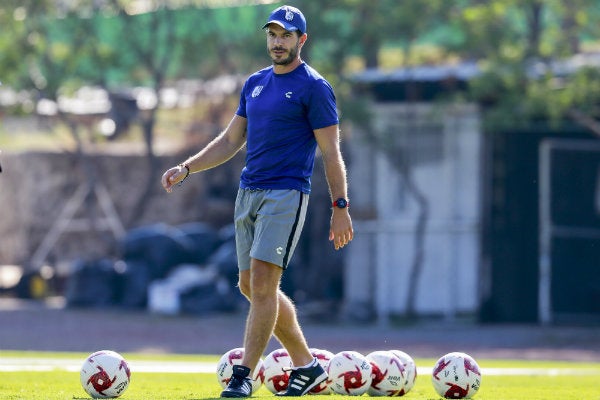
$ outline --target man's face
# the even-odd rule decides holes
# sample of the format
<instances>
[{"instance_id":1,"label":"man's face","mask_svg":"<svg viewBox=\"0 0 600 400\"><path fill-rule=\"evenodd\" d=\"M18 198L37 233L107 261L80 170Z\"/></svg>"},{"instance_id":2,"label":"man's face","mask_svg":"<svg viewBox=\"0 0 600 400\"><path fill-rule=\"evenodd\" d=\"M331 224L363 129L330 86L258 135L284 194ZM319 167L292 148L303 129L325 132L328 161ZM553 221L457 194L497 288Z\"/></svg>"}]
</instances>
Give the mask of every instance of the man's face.
<instances>
[{"instance_id":1,"label":"man's face","mask_svg":"<svg viewBox=\"0 0 600 400\"><path fill-rule=\"evenodd\" d=\"M267 49L269 54L275 65L287 65L297 58L302 43L296 32L288 31L276 24L271 24L266 28L267 36Z\"/></svg>"}]
</instances>

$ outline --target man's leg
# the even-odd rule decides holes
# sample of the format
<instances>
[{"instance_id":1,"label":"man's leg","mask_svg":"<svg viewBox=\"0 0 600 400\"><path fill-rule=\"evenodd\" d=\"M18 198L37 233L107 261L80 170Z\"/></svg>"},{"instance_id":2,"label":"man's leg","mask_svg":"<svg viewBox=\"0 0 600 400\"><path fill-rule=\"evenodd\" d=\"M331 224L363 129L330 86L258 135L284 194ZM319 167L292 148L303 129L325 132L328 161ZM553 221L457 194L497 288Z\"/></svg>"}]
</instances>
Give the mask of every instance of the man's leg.
<instances>
[{"instance_id":1,"label":"man's leg","mask_svg":"<svg viewBox=\"0 0 600 400\"><path fill-rule=\"evenodd\" d=\"M278 316L279 306L278 291L282 270L278 265L258 260L252 258L250 271L240 271L240 288L243 294L249 298L250 304L244 338L244 356L241 364L254 369L268 344L273 332Z\"/></svg>"},{"instance_id":2,"label":"man's leg","mask_svg":"<svg viewBox=\"0 0 600 400\"><path fill-rule=\"evenodd\" d=\"M291 358L294 366L290 374L288 387L285 391L277 393L276 396L301 396L307 393L314 387L319 384L327 378L327 373L311 354L302 331L298 322L296 310L292 302L280 289L278 293L279 305L279 312L274 332L275 336L287 350Z\"/></svg>"},{"instance_id":3,"label":"man's leg","mask_svg":"<svg viewBox=\"0 0 600 400\"><path fill-rule=\"evenodd\" d=\"M252 393L252 386L250 378L273 333L274 327L278 312L278 288L282 270L276 265L252 259L250 269L240 271L239 286L241 291L250 301L250 307L247 318L244 336L244 356L240 365L234 366L232 377L226 389L221 393L221 397L249 397Z\"/></svg>"},{"instance_id":4,"label":"man's leg","mask_svg":"<svg viewBox=\"0 0 600 400\"><path fill-rule=\"evenodd\" d=\"M279 313L275 327L274 334L281 344L285 347L293 362L294 366L304 366L311 362L314 358L311 354L304 336L297 319L297 315L295 307L291 300L280 290L278 290Z\"/></svg>"},{"instance_id":5,"label":"man's leg","mask_svg":"<svg viewBox=\"0 0 600 400\"><path fill-rule=\"evenodd\" d=\"M247 297L251 304L247 320L244 342L245 354L242 364L254 368L265 349L273 333L290 355L295 366L304 366L313 360L297 319L296 310L292 302L279 288L279 283L282 271L278 266L258 260L252 259L252 269L240 272L240 290ZM260 289L263 294L266 290L270 295L254 298L253 285L267 286L271 289ZM272 298L273 280L276 280L276 303ZM267 305L258 305L265 301Z\"/></svg>"},{"instance_id":6,"label":"man's leg","mask_svg":"<svg viewBox=\"0 0 600 400\"><path fill-rule=\"evenodd\" d=\"M286 391L277 394L285 396L300 396L305 394L312 388L327 378L327 374L310 353L305 339L298 322L295 308L292 302L278 287L283 269L274 264L252 259L250 271L240 271L240 290L251 302L247 320L244 342L245 352L242 364L254 370L273 333L278 339L288 352L295 367L290 374L289 386Z\"/></svg>"}]
</instances>

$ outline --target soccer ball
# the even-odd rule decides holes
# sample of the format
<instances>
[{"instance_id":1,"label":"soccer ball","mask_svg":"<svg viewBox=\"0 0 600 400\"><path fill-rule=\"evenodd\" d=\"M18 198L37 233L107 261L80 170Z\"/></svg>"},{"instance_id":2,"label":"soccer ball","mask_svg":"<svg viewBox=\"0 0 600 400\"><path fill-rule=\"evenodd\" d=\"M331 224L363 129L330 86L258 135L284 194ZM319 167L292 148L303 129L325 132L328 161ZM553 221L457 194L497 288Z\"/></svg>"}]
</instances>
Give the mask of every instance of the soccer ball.
<instances>
[{"instance_id":1,"label":"soccer ball","mask_svg":"<svg viewBox=\"0 0 600 400\"><path fill-rule=\"evenodd\" d=\"M282 348L270 352L265 358L263 362L264 368L264 384L270 392L274 394L286 390L288 386L291 369L293 364L291 358L286 350Z\"/></svg>"},{"instance_id":2,"label":"soccer ball","mask_svg":"<svg viewBox=\"0 0 600 400\"><path fill-rule=\"evenodd\" d=\"M371 378L372 368L371 363L361 354L355 351L343 351L336 354L330 361L328 370L329 378L329 384L332 391L338 394L359 396L367 392L371 384L372 376Z\"/></svg>"},{"instance_id":3,"label":"soccer ball","mask_svg":"<svg viewBox=\"0 0 600 400\"><path fill-rule=\"evenodd\" d=\"M225 389L230 381L233 371L233 365L240 365L244 355L244 348L234 348L223 354L218 363L216 371L217 379L222 388ZM263 382L264 375L263 374L264 369L262 360L259 359L259 362L254 370L252 382L252 391L253 393L260 388Z\"/></svg>"},{"instance_id":4,"label":"soccer ball","mask_svg":"<svg viewBox=\"0 0 600 400\"><path fill-rule=\"evenodd\" d=\"M107 350L103 350L92 353L88 356L81 367L80 374L80 380L83 388L92 398L116 398L123 394L127 388L130 382L130 370L128 365L124 358L119 354L113 351Z\"/></svg>"},{"instance_id":5,"label":"soccer ball","mask_svg":"<svg viewBox=\"0 0 600 400\"><path fill-rule=\"evenodd\" d=\"M327 350L311 348L313 349L310 349L311 353L317 360L323 369L327 371L329 366L330 360L334 357L333 353ZM309 391L309 393L314 394L318 394L322 395L329 394L333 391L331 389L329 386L329 380L327 379Z\"/></svg>"},{"instance_id":6,"label":"soccer ball","mask_svg":"<svg viewBox=\"0 0 600 400\"><path fill-rule=\"evenodd\" d=\"M435 365L432 372L432 383L437 393L441 396L447 398L459 399L472 397L479 389L481 382L481 374L479 366L472 357L467 354L460 352L453 352L445 355L438 360Z\"/></svg>"},{"instance_id":7,"label":"soccer ball","mask_svg":"<svg viewBox=\"0 0 600 400\"><path fill-rule=\"evenodd\" d=\"M402 351L398 350L390 350L395 356L399 358L402 363L404 367L405 378L405 382L402 395L401 396L409 392L413 387L416 381L417 375L417 370L416 365L412 357L406 353Z\"/></svg>"},{"instance_id":8,"label":"soccer ball","mask_svg":"<svg viewBox=\"0 0 600 400\"><path fill-rule=\"evenodd\" d=\"M405 379L405 369L401 360L390 351L374 351L366 356L367 360L371 363L372 369L371 375L372 379L371 385L368 389L369 396L401 396L405 393L404 389Z\"/></svg>"}]
</instances>

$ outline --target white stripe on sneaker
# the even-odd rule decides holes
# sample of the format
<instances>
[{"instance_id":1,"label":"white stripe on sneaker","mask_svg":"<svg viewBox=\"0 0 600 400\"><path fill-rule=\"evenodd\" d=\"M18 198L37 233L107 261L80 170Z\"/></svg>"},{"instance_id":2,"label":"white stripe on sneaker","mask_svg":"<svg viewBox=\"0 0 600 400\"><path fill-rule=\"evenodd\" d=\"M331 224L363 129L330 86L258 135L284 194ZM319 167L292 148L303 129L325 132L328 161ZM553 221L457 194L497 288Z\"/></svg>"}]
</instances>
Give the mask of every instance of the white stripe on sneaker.
<instances>
[{"instance_id":1,"label":"white stripe on sneaker","mask_svg":"<svg viewBox=\"0 0 600 400\"><path fill-rule=\"evenodd\" d=\"M302 375L297 375L296 378L291 384L292 387L299 390L303 388L303 387L310 379L310 377ZM302 380L301 384L296 383L297 380Z\"/></svg>"}]
</instances>

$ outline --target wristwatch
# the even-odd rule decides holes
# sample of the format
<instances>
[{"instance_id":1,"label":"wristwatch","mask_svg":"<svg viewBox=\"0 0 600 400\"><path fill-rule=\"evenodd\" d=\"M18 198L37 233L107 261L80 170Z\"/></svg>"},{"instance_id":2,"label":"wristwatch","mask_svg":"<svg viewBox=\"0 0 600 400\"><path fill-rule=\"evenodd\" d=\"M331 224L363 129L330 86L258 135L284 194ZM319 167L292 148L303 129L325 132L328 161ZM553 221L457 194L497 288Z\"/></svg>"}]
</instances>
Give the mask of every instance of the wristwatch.
<instances>
[{"instance_id":1,"label":"wristwatch","mask_svg":"<svg viewBox=\"0 0 600 400\"><path fill-rule=\"evenodd\" d=\"M349 201L344 198L339 198L335 200L332 205L335 207L342 209L344 208L348 208L350 205Z\"/></svg>"}]
</instances>

